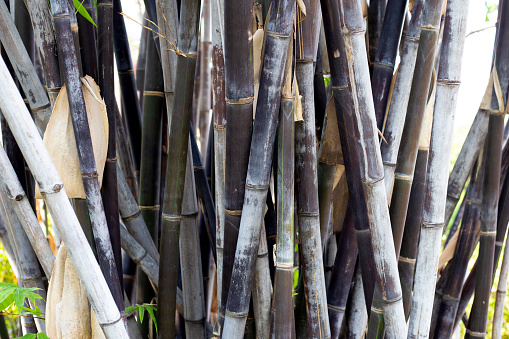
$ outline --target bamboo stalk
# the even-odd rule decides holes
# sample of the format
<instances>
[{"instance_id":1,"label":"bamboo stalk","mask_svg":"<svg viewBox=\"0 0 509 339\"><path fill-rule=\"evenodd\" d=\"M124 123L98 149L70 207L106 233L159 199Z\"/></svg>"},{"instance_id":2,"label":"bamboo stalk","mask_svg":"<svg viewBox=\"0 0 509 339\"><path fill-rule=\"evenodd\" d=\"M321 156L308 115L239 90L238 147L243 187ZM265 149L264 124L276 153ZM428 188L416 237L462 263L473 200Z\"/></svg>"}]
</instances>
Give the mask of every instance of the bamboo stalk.
<instances>
[{"instance_id":1,"label":"bamboo stalk","mask_svg":"<svg viewBox=\"0 0 509 339\"><path fill-rule=\"evenodd\" d=\"M270 185L270 176L279 104L283 79L284 65L283 61L286 61L292 25L295 1L278 1L279 15L271 15L267 24L265 48L256 109L257 113L254 124L246 183L245 195L236 253L224 323L223 336L230 338L240 338L243 334L249 307L249 302L256 256L258 250L260 233L268 189ZM276 9L276 1L271 3Z\"/></svg>"},{"instance_id":2,"label":"bamboo stalk","mask_svg":"<svg viewBox=\"0 0 509 339\"><path fill-rule=\"evenodd\" d=\"M197 37L200 2L195 0L182 3L178 43L181 54L178 55L175 86L178 90L173 106L171 124L169 136L168 162L167 164L161 235L160 246L161 259L159 280L161 284L164 283L168 288L161 291L158 302L159 330L160 335L165 338L173 338L175 322L175 303L177 283L178 257L178 245L180 226L182 200L184 188L185 170L187 155L192 101L193 77L196 64Z\"/></svg>"},{"instance_id":3,"label":"bamboo stalk","mask_svg":"<svg viewBox=\"0 0 509 339\"><path fill-rule=\"evenodd\" d=\"M464 2L449 0L447 4L446 20L438 74L434 113L423 209L422 214L422 223L417 258L426 258L426 260L418 260L416 264L412 304L408 337L415 338L422 334L428 335L429 332L437 272L437 263L439 255L443 228L445 223L444 214L446 195L446 182L448 174L448 167L443 165L449 163L452 143L452 130L457 94L460 82L461 64L457 62L462 56L468 9ZM436 9L434 24L438 23L442 7ZM427 22L425 12L423 20L423 27ZM421 45L424 40L421 32Z\"/></svg>"},{"instance_id":4,"label":"bamboo stalk","mask_svg":"<svg viewBox=\"0 0 509 339\"><path fill-rule=\"evenodd\" d=\"M277 235L274 288L275 292L273 308L275 308L274 321L274 335L278 338L290 338L295 329L293 317L293 276L294 254L294 229L295 211L294 182L295 134L294 94L292 90L292 67L291 58L287 58L281 99L277 137L277 164L275 178L277 182L276 208L277 212ZM265 242L263 236L261 241Z\"/></svg>"},{"instance_id":5,"label":"bamboo stalk","mask_svg":"<svg viewBox=\"0 0 509 339\"><path fill-rule=\"evenodd\" d=\"M136 175L138 175L140 169L142 125L141 112L137 93L137 89L133 71L128 39L125 26L124 17L121 15L122 9L120 0L113 0L113 24L114 50L117 69L122 96L123 107L125 111L130 143L133 157Z\"/></svg>"},{"instance_id":6,"label":"bamboo stalk","mask_svg":"<svg viewBox=\"0 0 509 339\"><path fill-rule=\"evenodd\" d=\"M18 179L14 170L6 158L5 161L0 161L0 170L2 174L1 181L2 191L4 195L12 204L18 218L34 250L48 280L51 278L55 257L52 252L31 206L27 199L24 191ZM13 223L14 227L18 223Z\"/></svg>"},{"instance_id":7,"label":"bamboo stalk","mask_svg":"<svg viewBox=\"0 0 509 339\"><path fill-rule=\"evenodd\" d=\"M386 113L390 88L392 81L396 58L398 51L398 46L400 42L407 9L407 0L391 0L387 2L387 8L379 8L385 6L385 1L376 2L372 5L379 10L373 14L385 11L383 22L383 26L380 27L380 35L378 40L384 43L375 45L376 50L372 50L371 44L375 42L376 37L371 37L371 26L376 33L375 27L376 19L381 23L382 19L375 16L375 23L369 21L373 18L371 5L368 14L368 26L370 42L369 54L372 61L372 90L375 108L375 112L377 123L377 128L382 132Z\"/></svg>"},{"instance_id":8,"label":"bamboo stalk","mask_svg":"<svg viewBox=\"0 0 509 339\"><path fill-rule=\"evenodd\" d=\"M368 313L372 301L375 284L376 271L373 251L371 248L371 236L369 232L369 222L367 216L367 209L364 195L364 191L361 185L361 179L359 174L353 171L353 168L359 168L358 160L350 149L347 130L354 129L343 118L340 112L349 112L348 103L351 103L350 92L336 89L348 87L347 70L346 59L337 57L340 52L340 48L344 48L340 28L336 23L340 21L339 14L339 3L335 0L333 1L322 1L322 8L324 27L327 45L327 50L332 73L332 77L331 82L334 99L341 145L345 167L348 171L347 176L348 187L350 198L353 202L353 207L357 211L354 215L355 220L356 236L358 244L358 248L362 248L367 250L359 252L364 292L367 310Z\"/></svg>"},{"instance_id":9,"label":"bamboo stalk","mask_svg":"<svg viewBox=\"0 0 509 339\"><path fill-rule=\"evenodd\" d=\"M104 101L106 105L108 121L108 145L103 177L103 182L101 190L108 230L109 232L119 283L122 287L122 263L119 218L116 164L117 159L116 144L116 123L114 107L115 103L114 84L114 66L113 35L113 0L97 0L98 47L98 64L101 71L99 74L99 84ZM120 309L124 308L123 296L121 292L121 304ZM91 200L87 197L90 205ZM99 248L99 256L101 252Z\"/></svg>"},{"instance_id":10,"label":"bamboo stalk","mask_svg":"<svg viewBox=\"0 0 509 339\"><path fill-rule=\"evenodd\" d=\"M53 29L51 13L47 1L43 0L32 0L25 2L29 11L34 32L36 37L35 42L38 48L39 54L43 68L46 81L46 89L49 95L51 105L53 105L62 85L59 68L58 55L57 47Z\"/></svg>"},{"instance_id":11,"label":"bamboo stalk","mask_svg":"<svg viewBox=\"0 0 509 339\"><path fill-rule=\"evenodd\" d=\"M4 1L0 5L0 20L3 24L0 27L0 38L3 48L6 52L13 68L27 98L30 108L33 113L40 132L45 130L51 114L51 105L45 89L36 75L37 74L29 55L26 50L12 18L5 3Z\"/></svg>"},{"instance_id":12,"label":"bamboo stalk","mask_svg":"<svg viewBox=\"0 0 509 339\"><path fill-rule=\"evenodd\" d=\"M496 298L495 308L493 318L493 323L492 338L496 339L500 339L502 335L503 315L505 306L505 302L507 291L507 286L509 267L509 248L507 240L505 242L505 247L503 257L502 265L501 265Z\"/></svg>"},{"instance_id":13,"label":"bamboo stalk","mask_svg":"<svg viewBox=\"0 0 509 339\"><path fill-rule=\"evenodd\" d=\"M212 111L211 108L211 69L210 65L212 54L212 16L211 18L212 7L211 2L215 0L203 0L202 5L202 15L200 29L201 36L200 39L200 84L199 99L200 119L199 121L201 150L202 154L206 154L209 129Z\"/></svg>"},{"instance_id":14,"label":"bamboo stalk","mask_svg":"<svg viewBox=\"0 0 509 339\"><path fill-rule=\"evenodd\" d=\"M378 53L379 43L381 40L381 35L384 19L387 4L385 0L373 0L375 1L370 1L368 11L367 30L368 28L368 54L370 70L372 75L374 63L376 59ZM385 45L386 41L382 40Z\"/></svg>"},{"instance_id":15,"label":"bamboo stalk","mask_svg":"<svg viewBox=\"0 0 509 339\"><path fill-rule=\"evenodd\" d=\"M451 268L447 275L447 282L442 293L442 297L435 312L441 316L437 317L436 327L433 332L436 338L446 337L450 337L454 330L455 320L464 280L469 260L476 245L478 240L477 234L479 230L481 208L482 204L482 188L483 184L484 168L475 171L473 175L467 192L465 212L457 242L453 259L450 264Z\"/></svg>"},{"instance_id":16,"label":"bamboo stalk","mask_svg":"<svg viewBox=\"0 0 509 339\"><path fill-rule=\"evenodd\" d=\"M62 58L65 83L67 88L69 103L80 163L82 178L88 203L91 222L99 258L100 265L109 285L119 309L123 308L123 299L109 233L102 200L100 194L99 186L90 133L82 90L82 86L77 69L77 61L72 40L67 3L63 4L58 0L52 0L51 4L55 23L60 58Z\"/></svg>"},{"instance_id":17,"label":"bamboo stalk","mask_svg":"<svg viewBox=\"0 0 509 339\"><path fill-rule=\"evenodd\" d=\"M225 179L224 202L225 213L222 291L220 313L224 315L227 308L228 295L232 287L231 282L234 264L245 195L246 179L248 168L253 121L254 80L252 30L252 1L224 1L224 58L225 80L226 115L227 122L225 140ZM258 243L255 248L258 250Z\"/></svg>"},{"instance_id":18,"label":"bamboo stalk","mask_svg":"<svg viewBox=\"0 0 509 339\"><path fill-rule=\"evenodd\" d=\"M205 305L201 258L199 243L197 218L199 213L195 185L191 153L188 153L185 185L182 206L182 215L180 247L182 278L182 284L184 295L184 313L186 336L190 338L206 338L205 321Z\"/></svg>"},{"instance_id":19,"label":"bamboo stalk","mask_svg":"<svg viewBox=\"0 0 509 339\"><path fill-rule=\"evenodd\" d=\"M48 205L55 224L63 241L67 244L70 256L90 301L100 325L101 324L107 338L128 338L124 323L120 321L120 314L111 295L91 250L87 243L78 221L67 198L56 170L53 165L33 122L19 94L15 92L13 82L3 61L0 64L0 81L4 90L0 92L0 107L16 139ZM52 6L55 11L59 8ZM69 42L71 35L67 35Z\"/></svg>"},{"instance_id":20,"label":"bamboo stalk","mask_svg":"<svg viewBox=\"0 0 509 339\"><path fill-rule=\"evenodd\" d=\"M139 50L138 54L135 77L137 90L139 99L139 103L141 110L143 107L143 94L142 92L144 88L145 73L146 55L146 47L149 36L150 31L146 29L142 29L140 40Z\"/></svg>"},{"instance_id":21,"label":"bamboo stalk","mask_svg":"<svg viewBox=\"0 0 509 339\"><path fill-rule=\"evenodd\" d=\"M33 308L36 306L45 314L46 298L46 290L43 282L38 260L30 243L14 210L14 206L7 202L8 198L6 193L3 189L0 193L0 199L2 212L6 221L6 225L14 251L19 274L17 278L21 287L32 288L40 288L34 292L40 295L44 299L37 299ZM38 318L35 322L38 331L45 333L46 329L44 321ZM9 161L3 147L0 151L0 161L4 167Z\"/></svg>"},{"instance_id":22,"label":"bamboo stalk","mask_svg":"<svg viewBox=\"0 0 509 339\"><path fill-rule=\"evenodd\" d=\"M326 113L327 101L327 92L325 87L324 78L324 74L322 66L322 60L321 49L322 48L317 48L317 52L315 64L314 87L315 118L316 122L316 134L318 138L321 138L323 130L323 126ZM320 41L318 41L318 46L320 47Z\"/></svg>"},{"instance_id":23,"label":"bamboo stalk","mask_svg":"<svg viewBox=\"0 0 509 339\"><path fill-rule=\"evenodd\" d=\"M123 173L125 173L125 179L128 183L129 189L134 197L138 198L138 182L135 173L132 154L129 144L129 140L126 132L124 128L124 120L120 113L119 109L117 104L115 103L116 122L117 132L117 145L119 161L120 168L121 168Z\"/></svg>"},{"instance_id":24,"label":"bamboo stalk","mask_svg":"<svg viewBox=\"0 0 509 339\"><path fill-rule=\"evenodd\" d=\"M100 84L99 80L97 51L101 51L104 49L109 49L108 45L104 45L104 41L97 44L96 37L96 30L93 24L82 15L78 15L77 18L79 30L79 39L82 58L83 74L91 76L96 82ZM92 0L85 0L82 5L90 15L95 17L95 7ZM97 24L99 25L99 36L103 35L101 27L106 23L97 20ZM101 15L98 15L99 20L104 20ZM101 87L101 91L104 97L103 87ZM101 12L100 6L98 6L98 12ZM110 17L108 22L112 20ZM93 22L96 22L95 18Z\"/></svg>"},{"instance_id":25,"label":"bamboo stalk","mask_svg":"<svg viewBox=\"0 0 509 339\"><path fill-rule=\"evenodd\" d=\"M508 103L507 96L503 98L493 98L489 110L489 124L486 142L486 168L482 200L479 255L476 282L475 295L468 325L467 338L473 337L486 332L488 317L488 311L494 267L494 256L500 181L501 161L502 144L505 114L504 105ZM498 41L495 56L495 66L497 70L506 66L508 56L504 42L509 36L509 25L501 23L498 32ZM502 17L509 15L509 4L502 4ZM506 82L508 74L502 70L500 80ZM503 85L507 92L507 82Z\"/></svg>"},{"instance_id":26,"label":"bamboo stalk","mask_svg":"<svg viewBox=\"0 0 509 339\"><path fill-rule=\"evenodd\" d=\"M217 222L216 225L216 253L217 299L219 323L222 323L220 308L222 304L223 249L225 209L224 210L225 156L226 124L226 110L224 68L223 46L222 42L223 28L223 0L215 0L212 4L212 9L213 13L212 18L213 22L212 41L212 85L213 101L212 106L213 110L214 146L214 178L215 188L214 192Z\"/></svg>"},{"instance_id":27,"label":"bamboo stalk","mask_svg":"<svg viewBox=\"0 0 509 339\"><path fill-rule=\"evenodd\" d=\"M424 1L417 0L414 4L412 15L407 32L404 39L401 55L401 61L398 68L398 73L395 82L390 103L387 114L387 119L384 132L384 136L385 142L382 142L380 147L384 166L384 178L389 205L391 200L394 182L394 174L398 156L409 99L412 81L416 62L417 51L419 46Z\"/></svg>"},{"instance_id":28,"label":"bamboo stalk","mask_svg":"<svg viewBox=\"0 0 509 339\"><path fill-rule=\"evenodd\" d=\"M270 316L271 310L272 288L270 277L266 236L264 227L261 228L261 236L256 263L252 294L253 300L253 310L255 322L256 338L270 338ZM289 314L293 315L292 309Z\"/></svg>"},{"instance_id":29,"label":"bamboo stalk","mask_svg":"<svg viewBox=\"0 0 509 339\"><path fill-rule=\"evenodd\" d=\"M352 306L348 318L348 325L346 337L349 338L361 338L365 335L366 331L366 327L368 320L368 314L365 307L364 295L363 291L362 280L362 276L360 272L360 267L358 264L355 270L354 285L352 299Z\"/></svg>"}]
</instances>

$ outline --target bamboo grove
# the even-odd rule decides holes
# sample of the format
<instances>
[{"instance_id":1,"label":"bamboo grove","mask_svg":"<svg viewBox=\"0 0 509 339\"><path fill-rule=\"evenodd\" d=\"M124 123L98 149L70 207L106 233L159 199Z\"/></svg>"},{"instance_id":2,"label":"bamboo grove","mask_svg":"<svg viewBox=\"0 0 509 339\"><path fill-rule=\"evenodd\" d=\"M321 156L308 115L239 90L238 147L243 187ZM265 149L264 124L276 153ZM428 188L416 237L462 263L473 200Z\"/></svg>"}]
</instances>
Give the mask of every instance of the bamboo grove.
<instances>
[{"instance_id":1,"label":"bamboo grove","mask_svg":"<svg viewBox=\"0 0 509 339\"><path fill-rule=\"evenodd\" d=\"M0 240L20 286L36 292L38 300L26 300L15 335L47 334L51 339L62 338L412 338L457 338L461 328L467 338L500 338L509 335L504 329L509 262L509 247L505 244L509 215L509 128L505 118L509 110L509 0L499 0L491 70L480 106L453 168L449 169L469 5L469 0L207 0L146 0L139 55L132 55L125 22L132 19L118 0L0 0L0 101L2 146L0 150ZM4 317L0 314L0 339L9 339ZM0 284L1 310L8 295ZM38 317L27 309L41 310ZM488 316L492 301L494 316Z\"/></svg>"}]
</instances>

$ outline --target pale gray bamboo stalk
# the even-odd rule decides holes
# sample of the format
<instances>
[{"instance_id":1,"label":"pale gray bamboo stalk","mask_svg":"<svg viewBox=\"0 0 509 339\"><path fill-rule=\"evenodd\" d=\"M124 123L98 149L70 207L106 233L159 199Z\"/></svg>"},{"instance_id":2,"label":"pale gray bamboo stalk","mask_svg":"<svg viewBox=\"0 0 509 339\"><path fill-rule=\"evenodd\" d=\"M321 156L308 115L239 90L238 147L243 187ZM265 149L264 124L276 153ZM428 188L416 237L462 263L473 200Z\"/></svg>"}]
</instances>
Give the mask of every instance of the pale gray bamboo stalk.
<instances>
[{"instance_id":1,"label":"pale gray bamboo stalk","mask_svg":"<svg viewBox=\"0 0 509 339\"><path fill-rule=\"evenodd\" d=\"M176 67L177 61L177 57L170 42L178 46L178 31L179 21L176 0L156 0L157 17L159 29L159 33L167 39L159 38L160 51L161 55L161 65L163 69L164 89L169 125L171 121L171 114L174 100Z\"/></svg>"},{"instance_id":2,"label":"pale gray bamboo stalk","mask_svg":"<svg viewBox=\"0 0 509 339\"><path fill-rule=\"evenodd\" d=\"M429 334L437 274L438 260L440 252L442 231L445 224L445 210L447 191L448 169L444 164L449 164L452 144L452 131L461 74L461 62L462 58L468 10L468 3L460 0L448 0L447 5L445 31L441 53L435 100L434 114L425 189L420 238L416 263L412 304L409 322L408 338L427 338Z\"/></svg>"},{"instance_id":3,"label":"pale gray bamboo stalk","mask_svg":"<svg viewBox=\"0 0 509 339\"><path fill-rule=\"evenodd\" d=\"M25 2L30 15L35 36L35 43L38 49L42 67L45 75L46 87L52 106L53 106L55 102L62 85L59 69L58 54L55 36L54 33L50 8L46 0L29 0Z\"/></svg>"},{"instance_id":4,"label":"pale gray bamboo stalk","mask_svg":"<svg viewBox=\"0 0 509 339\"><path fill-rule=\"evenodd\" d=\"M117 181L119 204L119 212L122 219L130 233L140 245L141 244L155 260L159 261L159 254L157 248L141 214L138 204L131 192L122 172L117 163Z\"/></svg>"},{"instance_id":5,"label":"pale gray bamboo stalk","mask_svg":"<svg viewBox=\"0 0 509 339\"><path fill-rule=\"evenodd\" d=\"M200 28L200 32L201 36L200 41L200 69L199 110L199 125L195 128L200 130L200 148L201 154L207 154L207 148L208 136L212 110L211 109L211 70L210 65L212 53L212 20L211 13L212 6L211 2L216 0L202 0L202 14Z\"/></svg>"},{"instance_id":6,"label":"pale gray bamboo stalk","mask_svg":"<svg viewBox=\"0 0 509 339\"><path fill-rule=\"evenodd\" d=\"M212 5L212 23L214 28L212 32L212 37L213 85L213 100L212 104L214 119L213 131L214 135L214 175L215 185L214 189L216 213L216 249L217 259L216 263L217 295L217 304L221 306L222 290L223 262L223 248L225 213L224 197L225 183L225 153L226 131L226 114L225 91L224 66L223 45L223 0L213 0Z\"/></svg>"},{"instance_id":7,"label":"pale gray bamboo stalk","mask_svg":"<svg viewBox=\"0 0 509 339\"><path fill-rule=\"evenodd\" d=\"M354 281L354 287L352 296L351 307L349 314L348 321L347 338L362 338L365 336L367 329L368 315L367 310L365 305L365 301L362 282L362 276L360 270L360 266L358 265L355 272Z\"/></svg>"},{"instance_id":8,"label":"pale gray bamboo stalk","mask_svg":"<svg viewBox=\"0 0 509 339\"><path fill-rule=\"evenodd\" d=\"M502 336L502 327L504 320L503 315L505 307L505 302L507 291L507 286L509 271L509 246L508 241L509 237L506 236L505 246L502 264L501 265L497 290L495 308L493 317L492 338L495 339L500 339Z\"/></svg>"},{"instance_id":9,"label":"pale gray bamboo stalk","mask_svg":"<svg viewBox=\"0 0 509 339\"><path fill-rule=\"evenodd\" d=\"M364 36L365 29L360 2L353 0L340 0L341 33L344 41L345 47L349 83L353 108L351 113L358 125L353 127L360 136L354 149L359 159L359 170L366 201L371 242L376 266L378 283L381 287L382 301L386 332L389 338L403 338L407 332L402 299L402 293L397 266L397 261L392 234L383 174L383 168L378 139L373 99L371 95L370 75L368 66Z\"/></svg>"},{"instance_id":10,"label":"pale gray bamboo stalk","mask_svg":"<svg viewBox=\"0 0 509 339\"><path fill-rule=\"evenodd\" d=\"M29 105L39 129L42 134L45 130L51 115L51 105L45 89L36 75L37 73L27 52L20 36L15 26L14 21L9 12L5 2L0 2L0 22L3 22L0 26L0 38L2 45L6 52L17 77L27 98Z\"/></svg>"},{"instance_id":11,"label":"pale gray bamboo stalk","mask_svg":"<svg viewBox=\"0 0 509 339\"><path fill-rule=\"evenodd\" d=\"M268 339L270 335L270 316L271 310L272 288L270 277L268 257L268 253L265 228L262 226L258 252L258 256L256 262L255 271L252 294L253 298L254 318L255 318L256 334L257 338L264 339Z\"/></svg>"},{"instance_id":12,"label":"pale gray bamboo stalk","mask_svg":"<svg viewBox=\"0 0 509 339\"><path fill-rule=\"evenodd\" d=\"M182 287L184 294L184 313L186 336L189 338L206 338L205 317L206 319L205 309L204 290L202 272L202 267L200 249L200 243L198 233L198 213L199 213L193 169L192 153L188 151L186 170L186 174L182 207L182 216L180 236L180 251L182 279ZM187 148L191 149L190 140Z\"/></svg>"},{"instance_id":13,"label":"pale gray bamboo stalk","mask_svg":"<svg viewBox=\"0 0 509 339\"><path fill-rule=\"evenodd\" d=\"M145 273L150 280L154 287L155 292L157 293L158 288L159 268L158 259L154 259L143 246L138 243L134 237L130 234L125 225L121 220L120 222L120 228L121 244L122 248L127 254Z\"/></svg>"},{"instance_id":14,"label":"pale gray bamboo stalk","mask_svg":"<svg viewBox=\"0 0 509 339\"><path fill-rule=\"evenodd\" d=\"M53 253L38 221L15 172L7 157L6 159L2 157L7 155L2 151L0 154L0 173L2 173L0 177L0 184L3 195L10 201L13 207L30 243L34 250L48 280L50 280L54 265L55 257Z\"/></svg>"},{"instance_id":15,"label":"pale gray bamboo stalk","mask_svg":"<svg viewBox=\"0 0 509 339\"><path fill-rule=\"evenodd\" d=\"M0 240L2 244L6 256L11 266L13 272L15 276L19 276L19 272L16 265L15 253L12 246L12 242L6 228L6 222L3 211L0 208Z\"/></svg>"},{"instance_id":16,"label":"pale gray bamboo stalk","mask_svg":"<svg viewBox=\"0 0 509 339\"><path fill-rule=\"evenodd\" d=\"M389 104L385 127L383 132L385 141L380 146L384 169L385 190L388 202L390 205L394 181L394 176L398 153L401 140L410 93L419 42L421 18L422 19L423 0L417 0L415 2L408 30L403 42L403 47L401 55L401 61L398 68L394 86Z\"/></svg>"},{"instance_id":17,"label":"pale gray bamboo stalk","mask_svg":"<svg viewBox=\"0 0 509 339\"><path fill-rule=\"evenodd\" d=\"M36 299L35 304L31 307L37 306L45 315L46 297L46 290L42 279L42 275L39 268L39 264L34 251L24 231L12 205L8 201L6 194L2 191L0 194L0 201L2 212L5 217L7 230L10 235L11 244L13 245L19 275L17 277L19 285L26 288L40 288L33 292L39 295L44 299ZM46 332L45 322L42 319L36 318L35 323L39 332ZM0 162L8 161L7 155L2 147L0 147Z\"/></svg>"},{"instance_id":18,"label":"pale gray bamboo stalk","mask_svg":"<svg viewBox=\"0 0 509 339\"><path fill-rule=\"evenodd\" d=\"M57 171L30 115L2 58L0 62L0 83L2 87L0 94L0 107L19 146L39 186L41 194L48 206L56 227L68 250L71 259L85 290L99 322L107 338L124 339L129 338L126 328L119 311L98 265L94 255L87 241L76 216L68 199Z\"/></svg>"}]
</instances>

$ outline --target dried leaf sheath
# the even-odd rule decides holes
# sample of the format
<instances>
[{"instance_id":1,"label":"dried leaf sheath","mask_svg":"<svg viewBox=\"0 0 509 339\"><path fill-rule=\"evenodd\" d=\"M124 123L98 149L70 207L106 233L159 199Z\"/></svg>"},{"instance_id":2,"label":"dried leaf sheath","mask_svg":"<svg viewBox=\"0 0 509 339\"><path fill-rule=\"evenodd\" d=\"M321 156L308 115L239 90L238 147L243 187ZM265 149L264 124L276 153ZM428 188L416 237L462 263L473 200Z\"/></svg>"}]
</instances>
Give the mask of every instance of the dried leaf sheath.
<instances>
[{"instance_id":1,"label":"dried leaf sheath","mask_svg":"<svg viewBox=\"0 0 509 339\"><path fill-rule=\"evenodd\" d=\"M173 339L174 335L178 261L178 250L182 200L184 188L186 162L187 158L192 101L192 95L196 62L198 24L200 3L198 0L183 2L181 10L181 19L179 29L179 49L184 54L178 55L175 88L179 91L175 96L171 117L171 125L169 133L169 144L165 188L160 246L161 260L159 277L160 285L165 284L168 288L160 291L158 303L159 333L162 337Z\"/></svg>"},{"instance_id":2,"label":"dried leaf sheath","mask_svg":"<svg viewBox=\"0 0 509 339\"><path fill-rule=\"evenodd\" d=\"M408 338L416 338L429 332L435 288L440 241L444 224L444 214L447 185L448 167L443 165L449 163L452 140L452 128L457 95L460 83L461 65L457 60L461 60L466 24L466 16L468 8L463 1L449 0L447 4L447 11L437 84L434 114L428 164L421 230L417 258L426 258L426 260L417 260L415 272L413 295ZM435 17L432 22L438 25L442 5L436 9ZM423 41L423 35L426 31L421 32L421 44ZM423 25L429 22L423 19Z\"/></svg>"},{"instance_id":3,"label":"dried leaf sheath","mask_svg":"<svg viewBox=\"0 0 509 339\"><path fill-rule=\"evenodd\" d=\"M257 113L254 125L249 160L243 209L239 232L239 236L227 305L227 310L223 332L223 337L234 338L239 338L243 335L248 311L255 261L258 250L259 239L269 184L275 135L284 68L287 55L295 3L294 1L273 1L272 6L279 9L279 16L271 15L267 25L267 32L257 105Z\"/></svg>"}]
</instances>

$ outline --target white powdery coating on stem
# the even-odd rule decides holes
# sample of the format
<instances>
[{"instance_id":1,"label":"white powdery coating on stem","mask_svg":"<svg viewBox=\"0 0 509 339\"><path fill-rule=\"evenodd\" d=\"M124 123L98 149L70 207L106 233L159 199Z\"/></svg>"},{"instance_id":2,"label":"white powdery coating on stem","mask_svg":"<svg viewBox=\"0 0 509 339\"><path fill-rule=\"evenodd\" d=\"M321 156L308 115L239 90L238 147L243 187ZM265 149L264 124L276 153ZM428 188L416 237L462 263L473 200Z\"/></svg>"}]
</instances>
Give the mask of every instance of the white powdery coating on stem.
<instances>
[{"instance_id":1,"label":"white powdery coating on stem","mask_svg":"<svg viewBox=\"0 0 509 339\"><path fill-rule=\"evenodd\" d=\"M257 338L264 339L268 339L270 335L270 315L272 288L270 281L270 276L268 258L268 253L265 230L262 225L258 254L258 257L256 261L255 274L252 293L253 297L253 304Z\"/></svg>"},{"instance_id":2,"label":"white powdery coating on stem","mask_svg":"<svg viewBox=\"0 0 509 339\"><path fill-rule=\"evenodd\" d=\"M214 126L214 153L215 159L214 163L215 167L215 191L216 213L216 239L217 261L216 265L217 269L217 291L221 291L222 286L223 264L223 250L224 228L224 172L225 154L224 150L225 138L225 128L218 129ZM221 305L221 293L217 293L218 305Z\"/></svg>"},{"instance_id":3,"label":"white powdery coating on stem","mask_svg":"<svg viewBox=\"0 0 509 339\"><path fill-rule=\"evenodd\" d=\"M0 81L3 89L0 93L0 106L15 138L40 188L41 193L52 192L44 195L45 200L58 230L68 249L70 257L84 287L98 320L101 325L106 325L103 329L107 338L129 338L124 323L121 319L120 314L98 265L94 255L84 235L78 220L72 208L63 188L59 191L55 189L62 187L61 180L45 146L15 85L3 60L0 61Z\"/></svg>"}]
</instances>

